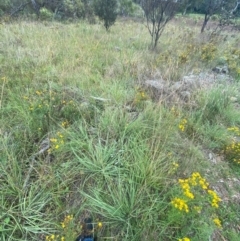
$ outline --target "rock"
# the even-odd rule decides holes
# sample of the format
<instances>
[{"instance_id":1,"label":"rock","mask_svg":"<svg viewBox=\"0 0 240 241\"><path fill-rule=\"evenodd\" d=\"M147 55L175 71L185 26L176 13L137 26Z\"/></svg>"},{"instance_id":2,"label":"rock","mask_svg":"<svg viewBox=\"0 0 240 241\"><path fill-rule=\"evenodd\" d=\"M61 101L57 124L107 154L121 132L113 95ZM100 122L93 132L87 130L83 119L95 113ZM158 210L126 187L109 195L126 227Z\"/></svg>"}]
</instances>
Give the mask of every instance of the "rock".
<instances>
[{"instance_id":1,"label":"rock","mask_svg":"<svg viewBox=\"0 0 240 241\"><path fill-rule=\"evenodd\" d=\"M168 85L165 81L159 80L146 80L145 82L145 86L153 89L158 90L156 91L166 92L167 88L168 90Z\"/></svg>"},{"instance_id":2,"label":"rock","mask_svg":"<svg viewBox=\"0 0 240 241\"><path fill-rule=\"evenodd\" d=\"M223 66L222 71L223 74L228 74L229 72L228 68L225 64L225 66Z\"/></svg>"},{"instance_id":3,"label":"rock","mask_svg":"<svg viewBox=\"0 0 240 241\"><path fill-rule=\"evenodd\" d=\"M144 86L143 86L146 90L154 99L158 101L158 100L164 96L165 98L170 92L169 86L167 82L162 80L147 80L144 82Z\"/></svg>"},{"instance_id":4,"label":"rock","mask_svg":"<svg viewBox=\"0 0 240 241\"><path fill-rule=\"evenodd\" d=\"M171 87L171 90L174 91L180 90L183 84L181 81L177 81L179 82L175 82Z\"/></svg>"},{"instance_id":5,"label":"rock","mask_svg":"<svg viewBox=\"0 0 240 241\"><path fill-rule=\"evenodd\" d=\"M224 86L232 81L230 77L227 73L228 73L228 69L227 64L223 66L214 68L213 71L217 72L218 74L206 72L202 72L195 74L190 74L185 76L180 80L176 82L168 82L161 79L151 80L146 80L143 84L143 86L148 93L151 98L156 101L162 100L167 102L166 103L176 102L180 101L184 102L188 102L194 93L200 90L210 89L214 86L220 87L221 83ZM236 102L236 104L238 99L232 98L231 102Z\"/></svg>"},{"instance_id":6,"label":"rock","mask_svg":"<svg viewBox=\"0 0 240 241\"><path fill-rule=\"evenodd\" d=\"M183 85L185 90L189 90L190 92L190 90L194 91L195 90L199 87L200 87L200 82L198 76L192 75L188 76L184 76L183 79Z\"/></svg>"},{"instance_id":7,"label":"rock","mask_svg":"<svg viewBox=\"0 0 240 241\"><path fill-rule=\"evenodd\" d=\"M221 73L221 67L214 67L212 70L212 71L217 73Z\"/></svg>"},{"instance_id":8,"label":"rock","mask_svg":"<svg viewBox=\"0 0 240 241\"><path fill-rule=\"evenodd\" d=\"M220 74L228 74L229 73L228 66L226 65L222 66L217 66L212 69L212 71L217 73Z\"/></svg>"}]
</instances>

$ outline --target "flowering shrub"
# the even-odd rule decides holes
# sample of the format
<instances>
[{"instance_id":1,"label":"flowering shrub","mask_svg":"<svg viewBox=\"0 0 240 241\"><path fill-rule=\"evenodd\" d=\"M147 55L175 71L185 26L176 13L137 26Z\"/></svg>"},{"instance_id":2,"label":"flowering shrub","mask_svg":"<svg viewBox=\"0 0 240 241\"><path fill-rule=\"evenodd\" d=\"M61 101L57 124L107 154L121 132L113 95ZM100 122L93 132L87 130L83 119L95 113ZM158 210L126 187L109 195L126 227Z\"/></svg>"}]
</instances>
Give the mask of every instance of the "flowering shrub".
<instances>
[{"instance_id":1,"label":"flowering shrub","mask_svg":"<svg viewBox=\"0 0 240 241\"><path fill-rule=\"evenodd\" d=\"M185 50L178 53L179 62L182 64L184 64L190 61L193 54L197 51L198 51L197 48L197 46L192 44L189 44L187 45Z\"/></svg>"},{"instance_id":2,"label":"flowering shrub","mask_svg":"<svg viewBox=\"0 0 240 241\"><path fill-rule=\"evenodd\" d=\"M232 161L237 164L240 164L240 142L238 138L240 135L240 131L238 127L235 126L233 127L228 128L228 129L229 132L235 136L231 139L231 143L226 146L225 148L225 152L227 159L231 160Z\"/></svg>"},{"instance_id":3,"label":"flowering shrub","mask_svg":"<svg viewBox=\"0 0 240 241\"><path fill-rule=\"evenodd\" d=\"M209 221L213 224L220 229L222 227L220 219L216 216L216 211L219 207L219 203L221 202L221 199L215 191L211 189L208 182L198 172L194 172L189 178L183 179L178 179L178 183L180 187L180 192L179 197L174 197L171 201L172 206L179 211L179 214L183 214L180 217L186 220L200 219L199 214L203 215L204 212L208 216L215 217ZM191 240L186 237L178 240L186 241L184 240Z\"/></svg>"},{"instance_id":4,"label":"flowering shrub","mask_svg":"<svg viewBox=\"0 0 240 241\"><path fill-rule=\"evenodd\" d=\"M206 43L208 44L204 44L201 49L201 59L204 61L208 61L206 62L213 60L215 57L217 51L217 47L212 43Z\"/></svg>"},{"instance_id":5,"label":"flowering shrub","mask_svg":"<svg viewBox=\"0 0 240 241\"><path fill-rule=\"evenodd\" d=\"M238 77L240 77L240 52L239 48L230 48L230 49L225 51L224 56L224 58L228 65L229 70Z\"/></svg>"},{"instance_id":6,"label":"flowering shrub","mask_svg":"<svg viewBox=\"0 0 240 241\"><path fill-rule=\"evenodd\" d=\"M196 203L198 203L198 210L201 210L200 206L203 206L203 201L205 206L205 202L204 200L211 200L209 201L212 207L217 208L219 207L219 203L221 200L220 198L215 191L210 189L208 183L205 178L202 177L198 172L194 172L189 178L185 179L179 179L179 181L178 181L182 191L182 198L177 198L173 199L171 203L172 203L174 207L182 211L189 212L189 204L192 208L192 211L196 210ZM192 202L190 202L194 200L194 199L197 201Z\"/></svg>"}]
</instances>

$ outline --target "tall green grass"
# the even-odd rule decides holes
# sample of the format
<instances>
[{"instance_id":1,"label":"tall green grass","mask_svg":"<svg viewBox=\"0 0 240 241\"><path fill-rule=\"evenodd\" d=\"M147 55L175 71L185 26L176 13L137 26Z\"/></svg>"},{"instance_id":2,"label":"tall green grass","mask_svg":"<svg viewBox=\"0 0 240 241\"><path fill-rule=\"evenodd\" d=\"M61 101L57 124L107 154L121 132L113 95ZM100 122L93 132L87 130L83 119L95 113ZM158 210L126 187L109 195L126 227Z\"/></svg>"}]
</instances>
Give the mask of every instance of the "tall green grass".
<instances>
[{"instance_id":1,"label":"tall green grass","mask_svg":"<svg viewBox=\"0 0 240 241\"><path fill-rule=\"evenodd\" d=\"M187 179L195 172L199 172L209 183L209 189L220 188L218 180L231 177L239 178L238 166L225 154L226 148L238 134L227 131L227 127L239 127L238 90L238 60L234 61L237 45L237 38L230 37L227 46L219 36L209 45L208 34L199 38L197 29L175 23L168 26L160 41L158 50L154 53L149 50L150 39L147 30L143 24L130 21L126 23L118 21L108 34L100 25L89 25L84 22L65 24L50 22L16 22L0 25L0 68L0 149L1 153L0 170L1 199L0 212L0 240L45 240L47 235L55 235L52 240L58 240L62 237L69 241L77 237L81 231L80 222L87 216L92 216L95 222L101 221L104 227L97 231L100 240L139 240L143 239L162 240L177 240L187 238L194 240L218 240L222 237L229 239L237 237L237 227L239 207L233 202L227 203L223 194L217 193L223 199L218 210L208 207L212 200L201 191L202 199L196 198L193 202L185 197L190 206L190 213L185 213L172 205L171 201L181 195L181 188L177 179ZM162 78L171 84L191 72L208 71L223 57L229 63L233 81L209 90L197 91L188 104L156 102L141 86L144 80ZM214 165L208 159L209 152L219 155L225 160ZM192 209L194 203L205 206L205 212L198 214ZM64 229L61 223L69 214L74 216ZM212 220L217 217L222 221L222 228L217 227ZM236 98L235 104L231 100L231 96Z\"/></svg>"}]
</instances>

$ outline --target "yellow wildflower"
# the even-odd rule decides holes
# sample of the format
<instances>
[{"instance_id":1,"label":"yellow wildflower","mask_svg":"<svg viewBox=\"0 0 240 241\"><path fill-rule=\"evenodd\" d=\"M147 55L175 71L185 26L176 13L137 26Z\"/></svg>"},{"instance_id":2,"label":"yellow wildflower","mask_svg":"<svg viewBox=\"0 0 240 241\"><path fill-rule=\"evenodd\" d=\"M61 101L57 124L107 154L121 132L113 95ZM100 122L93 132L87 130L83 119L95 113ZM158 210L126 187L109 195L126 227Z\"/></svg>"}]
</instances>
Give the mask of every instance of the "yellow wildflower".
<instances>
[{"instance_id":1,"label":"yellow wildflower","mask_svg":"<svg viewBox=\"0 0 240 241\"><path fill-rule=\"evenodd\" d=\"M189 209L187 204L185 200L178 198L176 198L171 201L171 202L173 206L181 211L185 211L187 214L189 211Z\"/></svg>"},{"instance_id":2,"label":"yellow wildflower","mask_svg":"<svg viewBox=\"0 0 240 241\"><path fill-rule=\"evenodd\" d=\"M213 221L216 225L217 227L222 228L221 222L219 218L214 218Z\"/></svg>"},{"instance_id":3,"label":"yellow wildflower","mask_svg":"<svg viewBox=\"0 0 240 241\"><path fill-rule=\"evenodd\" d=\"M103 225L102 222L98 222L97 226L99 227L97 228L102 228Z\"/></svg>"},{"instance_id":4,"label":"yellow wildflower","mask_svg":"<svg viewBox=\"0 0 240 241\"><path fill-rule=\"evenodd\" d=\"M180 239L177 241L192 241L187 237L182 238L184 239Z\"/></svg>"}]
</instances>

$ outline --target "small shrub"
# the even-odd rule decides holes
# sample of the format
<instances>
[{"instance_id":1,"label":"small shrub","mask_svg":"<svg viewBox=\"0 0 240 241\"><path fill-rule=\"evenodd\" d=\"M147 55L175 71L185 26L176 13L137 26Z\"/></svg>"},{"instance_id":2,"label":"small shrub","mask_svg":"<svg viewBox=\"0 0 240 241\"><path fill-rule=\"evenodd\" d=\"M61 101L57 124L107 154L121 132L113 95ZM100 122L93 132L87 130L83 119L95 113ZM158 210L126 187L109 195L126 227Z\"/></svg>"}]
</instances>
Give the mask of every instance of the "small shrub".
<instances>
[{"instance_id":1,"label":"small shrub","mask_svg":"<svg viewBox=\"0 0 240 241\"><path fill-rule=\"evenodd\" d=\"M233 161L233 163L240 165L240 143L239 139L240 135L240 131L238 127L235 126L233 127L228 128L228 129L229 132L235 136L232 139L231 137L231 141L225 148L225 153L228 160Z\"/></svg>"},{"instance_id":2,"label":"small shrub","mask_svg":"<svg viewBox=\"0 0 240 241\"><path fill-rule=\"evenodd\" d=\"M179 195L171 200L171 203L174 209L177 210L178 214L174 216L175 221L174 221L180 230L182 229L186 231L185 235L189 233L185 227L191 223L196 226L200 226L206 216L208 218L204 221L209 223L209 226L214 226L217 228L222 228L222 225L217 213L221 199L215 191L211 189L209 184L206 179L202 177L200 173L194 172L191 176L185 179L179 179L178 182L180 189ZM191 240L188 238L184 238L178 240Z\"/></svg>"},{"instance_id":3,"label":"small shrub","mask_svg":"<svg viewBox=\"0 0 240 241\"><path fill-rule=\"evenodd\" d=\"M94 9L97 16L104 22L104 27L106 28L107 32L111 26L115 23L117 16L117 1L115 0L95 0L94 5Z\"/></svg>"},{"instance_id":4,"label":"small shrub","mask_svg":"<svg viewBox=\"0 0 240 241\"><path fill-rule=\"evenodd\" d=\"M217 48L215 44L211 43L206 43L208 44L204 44L201 49L201 59L204 61L208 62L214 59L217 51Z\"/></svg>"},{"instance_id":5,"label":"small shrub","mask_svg":"<svg viewBox=\"0 0 240 241\"><path fill-rule=\"evenodd\" d=\"M41 20L49 20L53 19L53 11L52 13L49 9L45 8L41 8L40 10L39 17Z\"/></svg>"}]
</instances>

